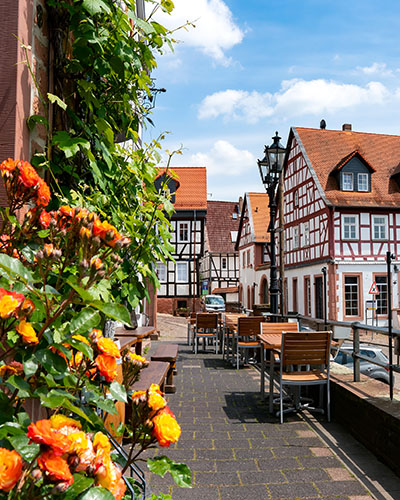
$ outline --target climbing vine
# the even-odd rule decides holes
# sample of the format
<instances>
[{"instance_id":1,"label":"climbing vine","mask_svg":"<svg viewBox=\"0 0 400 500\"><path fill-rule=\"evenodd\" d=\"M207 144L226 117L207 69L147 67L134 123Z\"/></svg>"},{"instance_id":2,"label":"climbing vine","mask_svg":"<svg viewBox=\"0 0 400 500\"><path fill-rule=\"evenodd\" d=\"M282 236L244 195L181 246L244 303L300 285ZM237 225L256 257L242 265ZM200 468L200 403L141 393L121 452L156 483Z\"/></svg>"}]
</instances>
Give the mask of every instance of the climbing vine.
<instances>
[{"instance_id":1,"label":"climbing vine","mask_svg":"<svg viewBox=\"0 0 400 500\"><path fill-rule=\"evenodd\" d=\"M145 19L139 18L135 0L46 0L50 50L50 89L47 95L40 95L44 114L30 117L27 124L31 127L45 127L47 136L47 150L35 154L32 161L35 166L46 171L46 178L55 194L65 203L84 205L109 219L118 227L123 227L132 242L124 254L124 263L116 277L119 284L114 293L134 307L146 293L146 280L157 284L153 262L167 258L170 249L167 217L173 208L169 200L155 190L154 183L160 158L162 136L149 144L141 144L141 128L152 124L147 103L151 100L153 85L151 73L157 65L156 57L173 44L172 33L153 19L158 9L171 14L174 4L169 0L147 0L145 4L148 15Z\"/></svg>"}]
</instances>

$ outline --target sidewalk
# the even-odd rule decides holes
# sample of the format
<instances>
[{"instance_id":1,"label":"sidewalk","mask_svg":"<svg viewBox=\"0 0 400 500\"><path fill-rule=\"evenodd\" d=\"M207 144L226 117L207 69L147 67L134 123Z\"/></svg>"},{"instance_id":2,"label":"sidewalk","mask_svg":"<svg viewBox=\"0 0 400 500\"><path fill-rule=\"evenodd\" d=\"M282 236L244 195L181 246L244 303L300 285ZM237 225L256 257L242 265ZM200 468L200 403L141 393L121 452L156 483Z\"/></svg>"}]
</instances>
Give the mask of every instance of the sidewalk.
<instances>
[{"instance_id":1,"label":"sidewalk","mask_svg":"<svg viewBox=\"0 0 400 500\"><path fill-rule=\"evenodd\" d=\"M160 315L157 325L161 333L160 340L154 343L150 351L161 341L176 341L179 345L178 375L176 379L177 393L168 396L169 404L182 428L182 435L179 442L167 449L158 449L156 455L165 455L178 462L186 463L192 471L193 489L183 489L176 487L170 477L161 478L150 474L148 480L152 493L170 493L173 499L208 500L237 499L245 500L321 498L341 500L400 499L400 479L378 461L338 425L326 423L323 418L316 420L310 414L285 416L285 423L281 426L275 417L268 415L267 406L259 397L259 374L254 367L243 368L237 371L222 360L222 356L210 353L194 355L186 344L186 323L184 319Z\"/></svg>"}]
</instances>

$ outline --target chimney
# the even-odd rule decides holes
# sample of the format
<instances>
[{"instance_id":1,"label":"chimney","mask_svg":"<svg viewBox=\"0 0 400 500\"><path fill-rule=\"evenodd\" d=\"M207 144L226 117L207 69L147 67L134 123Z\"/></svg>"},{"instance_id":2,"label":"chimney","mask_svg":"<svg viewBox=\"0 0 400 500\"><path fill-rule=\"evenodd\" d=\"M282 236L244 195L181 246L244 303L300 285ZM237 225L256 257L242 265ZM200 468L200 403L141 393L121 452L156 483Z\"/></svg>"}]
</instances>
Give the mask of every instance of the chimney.
<instances>
[{"instance_id":1,"label":"chimney","mask_svg":"<svg viewBox=\"0 0 400 500\"><path fill-rule=\"evenodd\" d=\"M320 129L325 130L326 128L326 122L323 118L320 122Z\"/></svg>"},{"instance_id":2,"label":"chimney","mask_svg":"<svg viewBox=\"0 0 400 500\"><path fill-rule=\"evenodd\" d=\"M342 131L352 131L352 125L350 124L343 124L342 127Z\"/></svg>"},{"instance_id":3,"label":"chimney","mask_svg":"<svg viewBox=\"0 0 400 500\"><path fill-rule=\"evenodd\" d=\"M240 195L239 200L239 204L238 202L239 208L238 206L239 210L239 215L241 215L243 208L243 199Z\"/></svg>"}]
</instances>

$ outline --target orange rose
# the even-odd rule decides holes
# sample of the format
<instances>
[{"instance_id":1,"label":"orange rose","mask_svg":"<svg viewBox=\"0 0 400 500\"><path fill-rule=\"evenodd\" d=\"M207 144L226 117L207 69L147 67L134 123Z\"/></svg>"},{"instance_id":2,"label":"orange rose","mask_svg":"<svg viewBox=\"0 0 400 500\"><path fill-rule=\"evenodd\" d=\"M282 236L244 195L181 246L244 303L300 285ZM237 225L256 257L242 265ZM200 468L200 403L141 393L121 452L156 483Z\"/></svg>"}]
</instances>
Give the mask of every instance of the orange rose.
<instances>
[{"instance_id":1,"label":"orange rose","mask_svg":"<svg viewBox=\"0 0 400 500\"><path fill-rule=\"evenodd\" d=\"M121 472L119 469L112 461L109 457L105 457L102 462L102 463L98 465L96 472L96 484L108 490L112 493L116 500L121 500L125 494L126 486L122 478Z\"/></svg>"},{"instance_id":2,"label":"orange rose","mask_svg":"<svg viewBox=\"0 0 400 500\"><path fill-rule=\"evenodd\" d=\"M75 218L79 220L81 220L89 215L89 211L85 208L80 208L78 212L75 214Z\"/></svg>"},{"instance_id":3,"label":"orange rose","mask_svg":"<svg viewBox=\"0 0 400 500\"><path fill-rule=\"evenodd\" d=\"M11 364L0 366L0 377L4 379L4 378L15 374L18 375L22 375L24 371L22 363L20 363L16 361L13 361L9 363Z\"/></svg>"},{"instance_id":4,"label":"orange rose","mask_svg":"<svg viewBox=\"0 0 400 500\"><path fill-rule=\"evenodd\" d=\"M64 427L73 427L77 429L81 429L81 424L80 422L76 420L61 414L57 414L50 417L51 427L54 429L60 429Z\"/></svg>"},{"instance_id":5,"label":"orange rose","mask_svg":"<svg viewBox=\"0 0 400 500\"><path fill-rule=\"evenodd\" d=\"M111 382L115 379L117 372L117 365L115 357L104 354L101 354L96 357L95 361L99 374L104 377L107 382Z\"/></svg>"},{"instance_id":6,"label":"orange rose","mask_svg":"<svg viewBox=\"0 0 400 500\"><path fill-rule=\"evenodd\" d=\"M80 230L80 237L84 239L89 239L91 235L90 230L88 228L84 227L83 226Z\"/></svg>"},{"instance_id":7,"label":"orange rose","mask_svg":"<svg viewBox=\"0 0 400 500\"><path fill-rule=\"evenodd\" d=\"M179 438L181 433L181 429L175 418L174 414L166 407L157 414L153 419L153 435L157 440L160 446L165 447L169 447L170 444L176 442Z\"/></svg>"},{"instance_id":8,"label":"orange rose","mask_svg":"<svg viewBox=\"0 0 400 500\"><path fill-rule=\"evenodd\" d=\"M105 230L103 226L103 224L99 219L95 219L93 223L93 234L94 236L98 236L102 238L105 234Z\"/></svg>"},{"instance_id":9,"label":"orange rose","mask_svg":"<svg viewBox=\"0 0 400 500\"><path fill-rule=\"evenodd\" d=\"M103 263L100 258L96 257L93 257L90 262L91 267L93 267L97 270L99 270L103 265Z\"/></svg>"},{"instance_id":10,"label":"orange rose","mask_svg":"<svg viewBox=\"0 0 400 500\"><path fill-rule=\"evenodd\" d=\"M73 477L69 468L67 461L50 450L43 453L38 457L37 462L39 467L46 473L50 480L55 481L61 481L71 485L74 481Z\"/></svg>"},{"instance_id":11,"label":"orange rose","mask_svg":"<svg viewBox=\"0 0 400 500\"><path fill-rule=\"evenodd\" d=\"M51 219L51 217L50 213L49 213L44 210L43 209L40 215L39 220L39 221L42 226L47 229L49 227Z\"/></svg>"},{"instance_id":12,"label":"orange rose","mask_svg":"<svg viewBox=\"0 0 400 500\"><path fill-rule=\"evenodd\" d=\"M21 305L20 312L21 315L28 315L33 313L35 309L35 306L32 300L25 298Z\"/></svg>"},{"instance_id":13,"label":"orange rose","mask_svg":"<svg viewBox=\"0 0 400 500\"><path fill-rule=\"evenodd\" d=\"M18 306L20 306L23 302L25 300L25 296L23 294L11 291L6 290L2 288L0 288L0 299L5 296L10 296L16 300L18 301Z\"/></svg>"},{"instance_id":14,"label":"orange rose","mask_svg":"<svg viewBox=\"0 0 400 500\"><path fill-rule=\"evenodd\" d=\"M17 331L21 336L22 338L25 343L36 344L39 342L38 338L35 331L30 323L23 320L17 325L16 329Z\"/></svg>"},{"instance_id":15,"label":"orange rose","mask_svg":"<svg viewBox=\"0 0 400 500\"><path fill-rule=\"evenodd\" d=\"M22 474L22 459L20 455L14 450L9 450L4 448L0 448L0 489L8 492L16 485L20 478Z\"/></svg>"},{"instance_id":16,"label":"orange rose","mask_svg":"<svg viewBox=\"0 0 400 500\"><path fill-rule=\"evenodd\" d=\"M59 210L60 214L64 216L71 217L73 217L74 213L73 209L68 205L64 205L59 208Z\"/></svg>"},{"instance_id":17,"label":"orange rose","mask_svg":"<svg viewBox=\"0 0 400 500\"><path fill-rule=\"evenodd\" d=\"M18 165L20 173L20 180L25 187L30 188L35 186L39 183L41 178L37 173L35 169L26 161L18 161Z\"/></svg>"},{"instance_id":18,"label":"orange rose","mask_svg":"<svg viewBox=\"0 0 400 500\"><path fill-rule=\"evenodd\" d=\"M79 334L75 334L77 335L73 335L72 338L81 342L85 343L86 345L90 345L90 344L87 338Z\"/></svg>"},{"instance_id":19,"label":"orange rose","mask_svg":"<svg viewBox=\"0 0 400 500\"><path fill-rule=\"evenodd\" d=\"M116 358L120 358L121 356L120 352L116 344L112 339L104 337L101 337L97 342L97 346L100 352L109 356L112 356Z\"/></svg>"},{"instance_id":20,"label":"orange rose","mask_svg":"<svg viewBox=\"0 0 400 500\"><path fill-rule=\"evenodd\" d=\"M0 317L3 318L7 318L17 309L18 305L18 301L10 295L4 295L0 300Z\"/></svg>"},{"instance_id":21,"label":"orange rose","mask_svg":"<svg viewBox=\"0 0 400 500\"><path fill-rule=\"evenodd\" d=\"M5 172L6 171L10 172L14 170L16 166L17 163L12 159L10 158L7 159L9 160L4 160L0 165L0 170Z\"/></svg>"},{"instance_id":22,"label":"orange rose","mask_svg":"<svg viewBox=\"0 0 400 500\"><path fill-rule=\"evenodd\" d=\"M44 180L40 178L39 181L39 187L36 193L36 203L37 205L46 206L49 204L50 198L50 190L48 185L47 184Z\"/></svg>"},{"instance_id":23,"label":"orange rose","mask_svg":"<svg viewBox=\"0 0 400 500\"><path fill-rule=\"evenodd\" d=\"M43 419L36 422L36 424L32 423L28 427L28 431L27 435L33 442L50 446L56 455L61 455L69 451L70 445L68 439L64 435L57 431L52 428L50 420Z\"/></svg>"}]
</instances>

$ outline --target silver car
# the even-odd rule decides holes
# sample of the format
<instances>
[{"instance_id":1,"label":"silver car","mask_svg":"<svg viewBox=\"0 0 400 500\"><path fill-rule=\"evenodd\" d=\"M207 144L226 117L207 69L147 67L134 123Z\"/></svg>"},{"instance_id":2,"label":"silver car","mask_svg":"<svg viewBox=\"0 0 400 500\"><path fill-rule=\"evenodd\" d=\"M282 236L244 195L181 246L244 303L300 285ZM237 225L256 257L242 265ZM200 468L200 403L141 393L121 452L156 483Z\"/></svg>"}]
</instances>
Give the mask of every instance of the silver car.
<instances>
[{"instance_id":1,"label":"silver car","mask_svg":"<svg viewBox=\"0 0 400 500\"><path fill-rule=\"evenodd\" d=\"M360 373L389 384L390 377L389 376L389 367L388 369L389 360L380 348L364 345L360 345L360 354L388 366L384 368L364 360L360 360ZM353 370L353 358L351 354L353 350L353 346L341 346L341 352L339 352L334 359L334 362L345 366Z\"/></svg>"},{"instance_id":2,"label":"silver car","mask_svg":"<svg viewBox=\"0 0 400 500\"><path fill-rule=\"evenodd\" d=\"M223 297L219 295L207 295L203 297L202 301L206 312L224 312L225 310L225 303Z\"/></svg>"}]
</instances>

